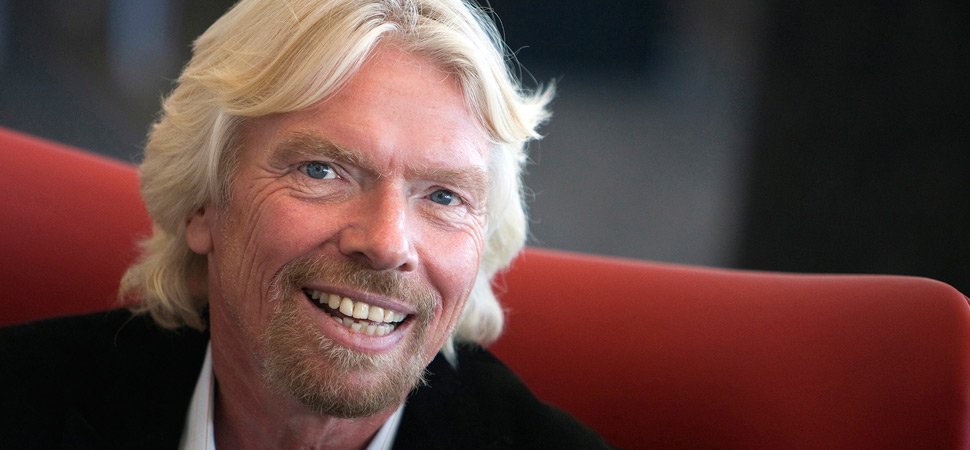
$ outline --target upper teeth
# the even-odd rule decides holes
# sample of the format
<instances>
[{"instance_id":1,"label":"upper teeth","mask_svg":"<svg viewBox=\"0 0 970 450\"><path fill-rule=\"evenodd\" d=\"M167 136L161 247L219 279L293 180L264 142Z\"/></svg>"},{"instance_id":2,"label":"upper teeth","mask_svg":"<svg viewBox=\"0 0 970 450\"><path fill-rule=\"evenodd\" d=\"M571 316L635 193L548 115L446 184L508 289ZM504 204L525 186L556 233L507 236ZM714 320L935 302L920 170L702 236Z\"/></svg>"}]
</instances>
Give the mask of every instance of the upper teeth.
<instances>
[{"instance_id":1,"label":"upper teeth","mask_svg":"<svg viewBox=\"0 0 970 450\"><path fill-rule=\"evenodd\" d=\"M389 310L360 301L355 301L349 298L314 290L308 290L310 298L322 305L326 305L333 310L338 311L346 316L358 319L365 319L373 322L398 323L404 320L407 315L395 311Z\"/></svg>"}]
</instances>

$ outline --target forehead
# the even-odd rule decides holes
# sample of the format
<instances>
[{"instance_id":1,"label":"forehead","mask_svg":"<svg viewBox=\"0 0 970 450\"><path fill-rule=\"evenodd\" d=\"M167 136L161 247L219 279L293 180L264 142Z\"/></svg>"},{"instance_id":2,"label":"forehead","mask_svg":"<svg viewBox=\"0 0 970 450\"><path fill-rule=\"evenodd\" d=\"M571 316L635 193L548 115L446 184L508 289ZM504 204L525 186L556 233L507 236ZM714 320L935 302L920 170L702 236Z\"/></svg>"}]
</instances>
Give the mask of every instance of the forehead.
<instances>
[{"instance_id":1,"label":"forehead","mask_svg":"<svg viewBox=\"0 0 970 450\"><path fill-rule=\"evenodd\" d=\"M390 170L404 165L429 166L471 165L486 167L489 140L476 114L471 111L456 79L429 59L391 46L384 45L378 47L357 72L334 94L305 110L268 116L251 120L247 128L247 147L271 149L285 142L293 142L295 137L314 135L341 148L352 150L366 156L382 169Z\"/></svg>"}]
</instances>

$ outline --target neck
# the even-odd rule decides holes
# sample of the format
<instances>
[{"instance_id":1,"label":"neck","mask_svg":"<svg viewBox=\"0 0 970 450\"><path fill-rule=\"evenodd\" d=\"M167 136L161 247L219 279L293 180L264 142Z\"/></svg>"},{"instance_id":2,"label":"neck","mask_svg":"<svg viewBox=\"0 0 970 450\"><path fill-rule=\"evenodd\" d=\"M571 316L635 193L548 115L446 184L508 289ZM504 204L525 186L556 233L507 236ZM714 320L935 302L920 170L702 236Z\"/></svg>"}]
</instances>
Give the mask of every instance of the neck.
<instances>
[{"instance_id":1,"label":"neck","mask_svg":"<svg viewBox=\"0 0 970 450\"><path fill-rule=\"evenodd\" d=\"M341 419L310 414L289 416L253 414L252 411L232 407L232 401L227 399L220 394L214 413L215 439L219 448L280 448L323 449L364 449L393 411L361 419Z\"/></svg>"},{"instance_id":2,"label":"neck","mask_svg":"<svg viewBox=\"0 0 970 450\"><path fill-rule=\"evenodd\" d=\"M290 396L267 385L263 380L251 355L236 355L218 346L214 340L212 351L213 374L216 378L215 405L213 418L216 443L221 448L295 448L318 449L364 449L375 434L400 405L395 405L375 415L361 418L346 419L321 415L309 409Z\"/></svg>"}]
</instances>

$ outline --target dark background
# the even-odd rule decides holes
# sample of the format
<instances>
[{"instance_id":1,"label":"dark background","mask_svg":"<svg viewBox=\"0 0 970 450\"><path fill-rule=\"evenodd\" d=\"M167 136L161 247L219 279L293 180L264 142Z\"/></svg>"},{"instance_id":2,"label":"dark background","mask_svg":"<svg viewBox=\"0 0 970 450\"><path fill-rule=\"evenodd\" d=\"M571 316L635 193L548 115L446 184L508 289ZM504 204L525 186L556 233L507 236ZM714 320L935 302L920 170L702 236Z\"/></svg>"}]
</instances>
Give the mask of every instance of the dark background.
<instances>
[{"instance_id":1,"label":"dark background","mask_svg":"<svg viewBox=\"0 0 970 450\"><path fill-rule=\"evenodd\" d=\"M530 84L556 82L559 92L545 139L534 146L527 182L532 191L532 245L645 259L726 267L814 272L892 273L934 277L970 293L970 216L970 23L965 1L703 1L620 0L607 2L494 0L491 4ZM151 0L0 0L0 124L134 162L159 102L187 58L190 42L230 5L229 1ZM64 167L46 170L53 181Z\"/></svg>"}]
</instances>

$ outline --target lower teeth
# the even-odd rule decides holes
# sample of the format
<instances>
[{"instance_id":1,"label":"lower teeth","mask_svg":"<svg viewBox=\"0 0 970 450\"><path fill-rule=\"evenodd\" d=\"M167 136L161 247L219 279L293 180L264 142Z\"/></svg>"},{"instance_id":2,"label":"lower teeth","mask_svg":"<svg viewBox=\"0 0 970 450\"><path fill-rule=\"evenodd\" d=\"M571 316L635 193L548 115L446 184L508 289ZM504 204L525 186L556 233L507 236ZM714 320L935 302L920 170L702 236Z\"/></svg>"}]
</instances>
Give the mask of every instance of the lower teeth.
<instances>
[{"instance_id":1,"label":"lower teeth","mask_svg":"<svg viewBox=\"0 0 970 450\"><path fill-rule=\"evenodd\" d=\"M359 322L347 317L330 316L339 324L356 332L371 335L383 336L389 334L396 326L389 324L376 324L369 322Z\"/></svg>"}]
</instances>

